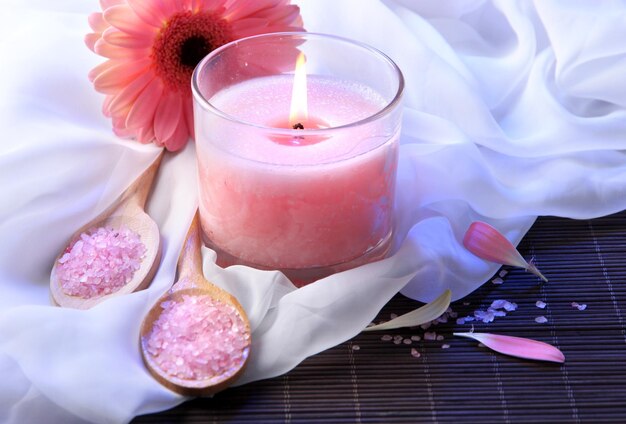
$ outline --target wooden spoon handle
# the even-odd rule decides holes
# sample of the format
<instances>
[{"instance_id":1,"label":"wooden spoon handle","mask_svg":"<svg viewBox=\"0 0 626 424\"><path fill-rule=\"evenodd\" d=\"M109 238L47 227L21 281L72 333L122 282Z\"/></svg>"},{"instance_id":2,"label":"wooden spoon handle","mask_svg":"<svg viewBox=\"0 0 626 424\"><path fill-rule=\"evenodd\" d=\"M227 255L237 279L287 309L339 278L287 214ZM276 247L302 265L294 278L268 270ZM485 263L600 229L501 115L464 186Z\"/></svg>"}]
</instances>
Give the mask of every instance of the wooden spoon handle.
<instances>
[{"instance_id":1,"label":"wooden spoon handle","mask_svg":"<svg viewBox=\"0 0 626 424\"><path fill-rule=\"evenodd\" d=\"M127 206L136 206L142 209L144 209L146 201L151 189L153 182L158 170L163 157L165 149L163 149L155 160L126 190L122 195L120 208L123 208Z\"/></svg>"},{"instance_id":2,"label":"wooden spoon handle","mask_svg":"<svg viewBox=\"0 0 626 424\"><path fill-rule=\"evenodd\" d=\"M177 289L181 289L183 285L187 286L190 285L193 287L198 285L193 283L202 275L202 268L201 241L198 210L196 210L188 231L183 247L178 260L178 278ZM185 283L187 281L192 284Z\"/></svg>"}]
</instances>

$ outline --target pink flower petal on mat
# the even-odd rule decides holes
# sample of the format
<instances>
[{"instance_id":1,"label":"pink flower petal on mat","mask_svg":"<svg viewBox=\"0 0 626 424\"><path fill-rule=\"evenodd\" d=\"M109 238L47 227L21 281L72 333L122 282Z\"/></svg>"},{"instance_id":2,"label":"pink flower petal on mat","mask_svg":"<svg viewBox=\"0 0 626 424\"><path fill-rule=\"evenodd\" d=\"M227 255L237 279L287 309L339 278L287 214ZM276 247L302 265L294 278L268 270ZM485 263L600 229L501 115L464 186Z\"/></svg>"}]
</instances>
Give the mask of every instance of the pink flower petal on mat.
<instances>
[{"instance_id":1,"label":"pink flower petal on mat","mask_svg":"<svg viewBox=\"0 0 626 424\"><path fill-rule=\"evenodd\" d=\"M538 270L534 264L527 262L509 240L497 230L485 222L476 221L471 224L464 237L463 242L464 246L471 252L481 258L493 262L522 268L534 274L546 282L549 280Z\"/></svg>"},{"instance_id":2,"label":"pink flower petal on mat","mask_svg":"<svg viewBox=\"0 0 626 424\"><path fill-rule=\"evenodd\" d=\"M486 333L479 333L468 332L464 333L453 333L453 335L463 337L474 339L493 350L500 353L520 358L561 363L565 362L565 357L561 351L555 347L549 344L531 339L509 336Z\"/></svg>"}]
</instances>

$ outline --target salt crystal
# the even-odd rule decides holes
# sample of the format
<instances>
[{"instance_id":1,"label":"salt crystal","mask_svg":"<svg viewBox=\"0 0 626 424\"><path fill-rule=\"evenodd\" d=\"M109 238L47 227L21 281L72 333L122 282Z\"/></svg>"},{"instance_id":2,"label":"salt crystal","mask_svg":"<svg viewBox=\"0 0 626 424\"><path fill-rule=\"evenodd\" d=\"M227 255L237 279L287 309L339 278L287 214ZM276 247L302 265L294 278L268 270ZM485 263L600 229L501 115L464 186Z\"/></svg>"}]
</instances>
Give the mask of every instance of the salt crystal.
<instances>
[{"instance_id":1,"label":"salt crystal","mask_svg":"<svg viewBox=\"0 0 626 424\"><path fill-rule=\"evenodd\" d=\"M546 303L540 300L539 300L534 304L539 308L544 309L547 305Z\"/></svg>"},{"instance_id":2,"label":"salt crystal","mask_svg":"<svg viewBox=\"0 0 626 424\"><path fill-rule=\"evenodd\" d=\"M506 312L504 311L497 310L490 307L490 308L487 309L487 312L493 314L494 317L501 317L506 316Z\"/></svg>"},{"instance_id":3,"label":"salt crystal","mask_svg":"<svg viewBox=\"0 0 626 424\"><path fill-rule=\"evenodd\" d=\"M493 312L480 310L477 310L473 312L476 319L483 322L484 323L489 323L493 321L495 316Z\"/></svg>"},{"instance_id":4,"label":"salt crystal","mask_svg":"<svg viewBox=\"0 0 626 424\"><path fill-rule=\"evenodd\" d=\"M63 255L57 262L56 272L62 289L67 295L80 297L85 299L98 297L118 291L131 280L135 272L139 268L147 250L139 235L123 225L118 229L107 227L92 228L81 234L78 240L68 247ZM120 249L114 246L119 243Z\"/></svg>"},{"instance_id":5,"label":"salt crystal","mask_svg":"<svg viewBox=\"0 0 626 424\"><path fill-rule=\"evenodd\" d=\"M503 282L504 282L502 278L496 277L498 278L494 278L491 282L493 283L491 284L498 285L503 284Z\"/></svg>"},{"instance_id":6,"label":"salt crystal","mask_svg":"<svg viewBox=\"0 0 626 424\"><path fill-rule=\"evenodd\" d=\"M451 346L448 344L442 344L441 348L443 349L447 349Z\"/></svg>"},{"instance_id":7,"label":"salt crystal","mask_svg":"<svg viewBox=\"0 0 626 424\"><path fill-rule=\"evenodd\" d=\"M504 306L504 309L508 312L515 311L518 307L519 306L515 303L511 302L506 302Z\"/></svg>"},{"instance_id":8,"label":"salt crystal","mask_svg":"<svg viewBox=\"0 0 626 424\"><path fill-rule=\"evenodd\" d=\"M382 341L390 341L394 338L390 335L383 335L381 338Z\"/></svg>"},{"instance_id":9,"label":"salt crystal","mask_svg":"<svg viewBox=\"0 0 626 424\"><path fill-rule=\"evenodd\" d=\"M248 356L251 336L245 331L246 326L239 312L232 306L205 295L197 296L184 295L180 301L161 302L162 312L154 323L151 331L142 341L155 364L168 375L190 380L202 380L210 378L227 378L239 369ZM214 319L225 315L227 319ZM196 320L199 315L202 319Z\"/></svg>"},{"instance_id":10,"label":"salt crystal","mask_svg":"<svg viewBox=\"0 0 626 424\"><path fill-rule=\"evenodd\" d=\"M576 308L581 311L585 310L587 307L587 305L585 304L580 304L576 302L572 302L571 305L572 307Z\"/></svg>"},{"instance_id":11,"label":"salt crystal","mask_svg":"<svg viewBox=\"0 0 626 424\"><path fill-rule=\"evenodd\" d=\"M352 345L352 350L356 351L360 350L360 346L358 345Z\"/></svg>"},{"instance_id":12,"label":"salt crystal","mask_svg":"<svg viewBox=\"0 0 626 424\"><path fill-rule=\"evenodd\" d=\"M416 341L420 341L421 339L422 338L418 335L413 335L412 337L411 335L411 340Z\"/></svg>"},{"instance_id":13,"label":"salt crystal","mask_svg":"<svg viewBox=\"0 0 626 424\"><path fill-rule=\"evenodd\" d=\"M498 275L503 278L508 274L508 271L503 269L503 270L500 271Z\"/></svg>"},{"instance_id":14,"label":"salt crystal","mask_svg":"<svg viewBox=\"0 0 626 424\"><path fill-rule=\"evenodd\" d=\"M535 318L535 322L540 323L545 323L549 320L544 316L540 316Z\"/></svg>"},{"instance_id":15,"label":"salt crystal","mask_svg":"<svg viewBox=\"0 0 626 424\"><path fill-rule=\"evenodd\" d=\"M424 335L424 340L427 340L432 341L436 340L437 336L436 332L425 332Z\"/></svg>"},{"instance_id":16,"label":"salt crystal","mask_svg":"<svg viewBox=\"0 0 626 424\"><path fill-rule=\"evenodd\" d=\"M491 304L491 308L497 309L505 307L503 306L508 303L507 301L502 299L497 299L499 300L494 300Z\"/></svg>"},{"instance_id":17,"label":"salt crystal","mask_svg":"<svg viewBox=\"0 0 626 424\"><path fill-rule=\"evenodd\" d=\"M413 348L411 350L411 356L416 357L414 358L418 358L422 355L420 353L417 349Z\"/></svg>"},{"instance_id":18,"label":"salt crystal","mask_svg":"<svg viewBox=\"0 0 626 424\"><path fill-rule=\"evenodd\" d=\"M412 340L408 338L405 338L403 341L404 344L408 345L412 344Z\"/></svg>"},{"instance_id":19,"label":"salt crystal","mask_svg":"<svg viewBox=\"0 0 626 424\"><path fill-rule=\"evenodd\" d=\"M444 340L444 336L442 335L437 335L436 338L437 341L441 341Z\"/></svg>"}]
</instances>

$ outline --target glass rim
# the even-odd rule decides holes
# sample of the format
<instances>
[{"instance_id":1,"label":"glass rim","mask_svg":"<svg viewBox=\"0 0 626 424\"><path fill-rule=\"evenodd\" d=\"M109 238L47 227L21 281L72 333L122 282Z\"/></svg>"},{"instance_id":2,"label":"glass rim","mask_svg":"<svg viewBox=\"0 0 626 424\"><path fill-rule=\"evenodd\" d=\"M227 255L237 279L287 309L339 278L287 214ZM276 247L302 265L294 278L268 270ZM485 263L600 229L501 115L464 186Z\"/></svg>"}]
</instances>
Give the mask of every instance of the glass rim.
<instances>
[{"instance_id":1,"label":"glass rim","mask_svg":"<svg viewBox=\"0 0 626 424\"><path fill-rule=\"evenodd\" d=\"M212 51L199 62L192 73L191 84L192 96L202 108L232 122L270 132L279 135L285 135L289 136L294 134L305 135L323 135L335 131L364 125L377 120L391 113L400 102L403 94L405 84L404 77L400 68L390 57L378 49L362 42L335 35L302 31L297 32L279 32L259 34L238 39L225 44ZM216 107L201 93L198 84L200 70L215 56L225 50L234 46L252 40L279 37L304 37L333 40L359 47L380 58L390 66L397 78L398 86L393 98L382 107L374 113L364 118L338 126L315 129L296 129L272 127L246 121L227 113Z\"/></svg>"}]
</instances>

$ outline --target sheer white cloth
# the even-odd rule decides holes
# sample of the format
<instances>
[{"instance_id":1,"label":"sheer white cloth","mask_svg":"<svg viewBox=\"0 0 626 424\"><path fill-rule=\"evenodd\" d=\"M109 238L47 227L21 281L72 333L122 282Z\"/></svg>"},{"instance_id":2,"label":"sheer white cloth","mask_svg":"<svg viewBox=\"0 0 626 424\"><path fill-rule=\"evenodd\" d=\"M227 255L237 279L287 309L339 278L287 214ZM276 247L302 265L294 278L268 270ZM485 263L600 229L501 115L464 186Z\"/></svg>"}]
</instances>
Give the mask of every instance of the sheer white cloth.
<instances>
[{"instance_id":1,"label":"sheer white cloth","mask_svg":"<svg viewBox=\"0 0 626 424\"><path fill-rule=\"evenodd\" d=\"M517 244L539 214L584 218L599 216L626 209L626 43L626 12L623 1L511 1L320 0L299 2L307 30L351 37L380 48L397 62L406 76L405 114L399 174L397 253L387 260L342 273L297 290L280 274L236 267L224 270L214 266L212 251L203 251L205 276L236 294L249 314L254 331L251 363L240 383L281 375L309 356L355 336L397 291L425 302L451 287L454 298L463 297L488 279L497 268L469 255L459 243L471 220L487 219ZM3 130L0 156L0 422L124 423L139 414L170 408L184 400L156 383L143 368L138 349L138 330L143 314L174 279L176 259L196 204L194 145L164 161L148 209L162 230L165 257L150 289L104 303L86 312L49 307L48 282L51 264L71 233L104 209L157 156L157 148L117 140L99 109L103 97L95 92L85 76L101 60L83 45L88 13L97 10L97 1L5 1L0 36L0 126Z\"/></svg>"}]
</instances>

